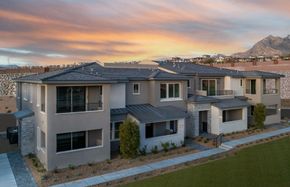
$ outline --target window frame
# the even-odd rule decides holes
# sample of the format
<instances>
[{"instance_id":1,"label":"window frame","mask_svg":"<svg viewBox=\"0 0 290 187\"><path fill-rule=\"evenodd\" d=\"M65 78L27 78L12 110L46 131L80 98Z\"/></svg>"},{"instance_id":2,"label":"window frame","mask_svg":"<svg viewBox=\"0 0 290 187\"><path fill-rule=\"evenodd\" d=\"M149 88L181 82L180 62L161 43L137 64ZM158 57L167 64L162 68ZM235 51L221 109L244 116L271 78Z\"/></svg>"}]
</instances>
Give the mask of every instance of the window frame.
<instances>
[{"instance_id":1,"label":"window frame","mask_svg":"<svg viewBox=\"0 0 290 187\"><path fill-rule=\"evenodd\" d=\"M119 124L120 122L120 126L124 121L114 121L116 122L111 122L112 125L111 128L112 126L110 134L110 140L113 141L119 141L120 139L120 135L119 133L119 138L116 138L115 134L116 136L116 124ZM120 129L118 131L120 134Z\"/></svg>"},{"instance_id":2,"label":"window frame","mask_svg":"<svg viewBox=\"0 0 290 187\"><path fill-rule=\"evenodd\" d=\"M187 80L187 88L191 88L191 81L189 80Z\"/></svg>"},{"instance_id":3,"label":"window frame","mask_svg":"<svg viewBox=\"0 0 290 187\"><path fill-rule=\"evenodd\" d=\"M40 111L44 113L46 112L46 86L44 85L40 85L40 102L39 100L40 106Z\"/></svg>"},{"instance_id":4,"label":"window frame","mask_svg":"<svg viewBox=\"0 0 290 187\"><path fill-rule=\"evenodd\" d=\"M206 91L208 97L209 96L216 96L217 94L217 88L218 90L217 85L217 79L201 79L200 82L200 87L202 91ZM213 95L210 94L210 81L214 81L215 83L215 94ZM203 87L203 81L207 81L207 90L204 90Z\"/></svg>"},{"instance_id":5,"label":"window frame","mask_svg":"<svg viewBox=\"0 0 290 187\"><path fill-rule=\"evenodd\" d=\"M222 123L229 123L237 121L241 121L245 119L243 119L243 115L244 111L243 108L237 108L233 109L228 109L222 110ZM229 115L230 117L229 112L231 111L237 111L241 112L240 117L239 115L239 119L233 119L229 120L228 117Z\"/></svg>"},{"instance_id":6,"label":"window frame","mask_svg":"<svg viewBox=\"0 0 290 187\"><path fill-rule=\"evenodd\" d=\"M140 85L141 87L140 83L133 83L133 89L131 90L133 90L132 94L135 95L140 95L140 87L141 89ZM139 86L138 87L138 92L135 92L135 85Z\"/></svg>"},{"instance_id":7,"label":"window frame","mask_svg":"<svg viewBox=\"0 0 290 187\"><path fill-rule=\"evenodd\" d=\"M181 83L179 82L175 82L171 83L160 83L159 90L159 95L161 103L163 101L173 101L182 100L182 90ZM166 97L162 97L162 95L165 93L162 93L162 86L166 85L165 89ZM172 85L172 94L174 95L170 96L170 88ZM176 94L176 88L178 88L178 94ZM176 96L177 95L179 96Z\"/></svg>"},{"instance_id":8,"label":"window frame","mask_svg":"<svg viewBox=\"0 0 290 187\"><path fill-rule=\"evenodd\" d=\"M102 128L98 129L94 129L83 131L76 131L72 132L60 133L56 134L56 150L55 148L56 154L60 154L65 153L79 151L90 149L99 148L103 147L104 143L104 139L103 130ZM57 139L58 135L62 135L63 134L70 134L70 147L72 147L68 150L60 151L58 151L58 143ZM79 133L81 132L85 132L85 147L83 148L79 148L73 149L73 133ZM89 131L93 131L96 130L101 130L101 145L91 146L89 146Z\"/></svg>"},{"instance_id":9,"label":"window frame","mask_svg":"<svg viewBox=\"0 0 290 187\"><path fill-rule=\"evenodd\" d=\"M58 114L67 114L80 113L91 112L95 112L104 111L104 102L103 85L85 86L75 86L69 85L71 86L57 86L56 89L56 109L55 113ZM70 111L64 112L58 112L58 98L57 91L58 93L58 88L69 88L70 90ZM88 108L89 102L89 98L88 93L89 95L89 88L92 87L100 87L100 93L101 109L91 110ZM84 106L84 110L78 111L73 111L73 101L74 103L73 94L73 88L76 87L83 87L84 89L84 101L85 99Z\"/></svg>"},{"instance_id":10,"label":"window frame","mask_svg":"<svg viewBox=\"0 0 290 187\"><path fill-rule=\"evenodd\" d=\"M94 129L86 131L87 133L87 147L85 148L96 148L104 146L103 145L103 129ZM96 145L90 146L89 143L89 132L92 131L97 131L100 130L101 132L101 144L100 145Z\"/></svg>"},{"instance_id":11,"label":"window frame","mask_svg":"<svg viewBox=\"0 0 290 187\"><path fill-rule=\"evenodd\" d=\"M256 95L257 93L257 80L255 79L247 79L246 82L246 94L252 95ZM252 89L252 86L255 85L255 89ZM256 84L252 84L252 81L256 82L254 83Z\"/></svg>"}]
</instances>

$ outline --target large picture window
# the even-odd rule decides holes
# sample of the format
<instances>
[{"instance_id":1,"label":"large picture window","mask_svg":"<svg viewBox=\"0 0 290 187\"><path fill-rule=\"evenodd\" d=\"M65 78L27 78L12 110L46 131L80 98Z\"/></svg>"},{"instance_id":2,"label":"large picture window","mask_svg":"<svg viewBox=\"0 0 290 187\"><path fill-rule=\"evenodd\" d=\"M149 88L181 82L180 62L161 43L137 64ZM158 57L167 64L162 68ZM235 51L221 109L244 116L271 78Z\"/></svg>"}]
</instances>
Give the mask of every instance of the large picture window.
<instances>
[{"instance_id":1,"label":"large picture window","mask_svg":"<svg viewBox=\"0 0 290 187\"><path fill-rule=\"evenodd\" d=\"M151 123L145 125L145 136L146 138L150 138L175 134L178 132L178 122L177 120L174 120L170 121L165 121L161 122Z\"/></svg>"},{"instance_id":2,"label":"large picture window","mask_svg":"<svg viewBox=\"0 0 290 187\"><path fill-rule=\"evenodd\" d=\"M241 109L233 109L231 110L223 110L223 119L222 117L223 122L227 122L232 121L242 120L243 118L243 110Z\"/></svg>"},{"instance_id":3,"label":"large picture window","mask_svg":"<svg viewBox=\"0 0 290 187\"><path fill-rule=\"evenodd\" d=\"M84 111L102 110L102 87L100 86L93 86L89 87L79 86L75 86L73 87L57 87L57 110L56 108L57 113L79 112Z\"/></svg>"},{"instance_id":4,"label":"large picture window","mask_svg":"<svg viewBox=\"0 0 290 187\"><path fill-rule=\"evenodd\" d=\"M169 83L165 84L160 84L160 97L161 99L165 99L180 98L180 84L178 83L170 84L172 83Z\"/></svg>"},{"instance_id":5,"label":"large picture window","mask_svg":"<svg viewBox=\"0 0 290 187\"><path fill-rule=\"evenodd\" d=\"M56 151L59 152L67 151L72 150L83 149L89 147L101 146L102 144L102 129L99 129L95 130L83 131L67 133L57 134L56 139L57 137L57 147Z\"/></svg>"}]
</instances>

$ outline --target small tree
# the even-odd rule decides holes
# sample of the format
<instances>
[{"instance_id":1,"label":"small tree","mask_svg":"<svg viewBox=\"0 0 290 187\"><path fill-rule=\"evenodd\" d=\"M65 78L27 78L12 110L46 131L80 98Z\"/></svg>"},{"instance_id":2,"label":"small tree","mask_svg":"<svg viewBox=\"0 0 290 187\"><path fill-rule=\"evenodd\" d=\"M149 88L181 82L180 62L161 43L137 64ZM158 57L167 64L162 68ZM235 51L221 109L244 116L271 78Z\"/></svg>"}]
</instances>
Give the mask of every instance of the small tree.
<instances>
[{"instance_id":1,"label":"small tree","mask_svg":"<svg viewBox=\"0 0 290 187\"><path fill-rule=\"evenodd\" d=\"M260 128L260 129L264 128L264 123L266 116L266 108L264 104L260 103L258 103L255 107L253 114L255 124L256 128Z\"/></svg>"},{"instance_id":2,"label":"small tree","mask_svg":"<svg viewBox=\"0 0 290 187\"><path fill-rule=\"evenodd\" d=\"M133 158L137 156L140 143L140 137L139 128L136 122L131 120L132 119L126 119L120 127L120 151L123 157L126 158Z\"/></svg>"}]
</instances>

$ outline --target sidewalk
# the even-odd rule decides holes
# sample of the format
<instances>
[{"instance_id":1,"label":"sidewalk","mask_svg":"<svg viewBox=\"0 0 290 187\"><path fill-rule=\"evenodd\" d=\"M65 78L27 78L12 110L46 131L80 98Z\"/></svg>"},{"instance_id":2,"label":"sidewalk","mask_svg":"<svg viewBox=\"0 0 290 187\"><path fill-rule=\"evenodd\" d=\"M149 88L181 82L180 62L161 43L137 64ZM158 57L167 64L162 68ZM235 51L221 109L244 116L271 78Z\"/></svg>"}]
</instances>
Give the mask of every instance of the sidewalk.
<instances>
[{"instance_id":1,"label":"sidewalk","mask_svg":"<svg viewBox=\"0 0 290 187\"><path fill-rule=\"evenodd\" d=\"M16 181L13 173L8 159L7 154L3 153L5 154L0 154L0 186L6 187L17 187Z\"/></svg>"},{"instance_id":2,"label":"sidewalk","mask_svg":"<svg viewBox=\"0 0 290 187\"><path fill-rule=\"evenodd\" d=\"M244 138L223 143L219 148L214 148L209 150L203 151L196 153L178 157L153 163L141 166L135 167L114 172L105 174L98 176L82 179L74 181L53 186L54 187L72 187L81 186L79 187L85 186L96 185L109 182L120 179L150 172L155 170L162 169L172 166L182 164L191 161L197 160L201 158L204 158L219 154L220 153L226 152L230 150L239 145L245 144L251 142L255 142L255 141L279 135L285 133L290 132L290 127L286 127L288 128L281 129L274 131L256 135L251 136Z\"/></svg>"}]
</instances>

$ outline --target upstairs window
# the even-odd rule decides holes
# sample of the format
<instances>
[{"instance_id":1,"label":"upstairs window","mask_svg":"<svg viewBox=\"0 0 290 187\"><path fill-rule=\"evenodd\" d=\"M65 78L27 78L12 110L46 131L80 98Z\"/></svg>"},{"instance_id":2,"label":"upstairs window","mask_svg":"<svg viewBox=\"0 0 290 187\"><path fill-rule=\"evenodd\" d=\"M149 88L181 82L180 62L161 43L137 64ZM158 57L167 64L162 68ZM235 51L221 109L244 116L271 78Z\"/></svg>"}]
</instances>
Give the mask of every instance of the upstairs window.
<instances>
[{"instance_id":1,"label":"upstairs window","mask_svg":"<svg viewBox=\"0 0 290 187\"><path fill-rule=\"evenodd\" d=\"M256 94L256 80L254 79L250 80L247 80L246 85L246 93L249 94Z\"/></svg>"},{"instance_id":2,"label":"upstairs window","mask_svg":"<svg viewBox=\"0 0 290 187\"><path fill-rule=\"evenodd\" d=\"M40 95L41 103L41 111L44 112L45 112L46 103L45 102L46 98L44 97L46 97L46 93L45 86L41 86L41 91L40 89L41 93Z\"/></svg>"},{"instance_id":3,"label":"upstairs window","mask_svg":"<svg viewBox=\"0 0 290 187\"><path fill-rule=\"evenodd\" d=\"M135 95L139 95L140 93L140 84L138 83L134 83L133 86L133 94Z\"/></svg>"},{"instance_id":4,"label":"upstairs window","mask_svg":"<svg viewBox=\"0 0 290 187\"><path fill-rule=\"evenodd\" d=\"M207 92L207 96L214 96L216 95L217 85L217 80L213 79L203 79L202 81L201 79L202 90Z\"/></svg>"},{"instance_id":5,"label":"upstairs window","mask_svg":"<svg viewBox=\"0 0 290 187\"><path fill-rule=\"evenodd\" d=\"M167 85L165 84L161 84L160 87L160 97L161 99L165 99L167 96L167 89L166 91Z\"/></svg>"},{"instance_id":6,"label":"upstairs window","mask_svg":"<svg viewBox=\"0 0 290 187\"><path fill-rule=\"evenodd\" d=\"M102 110L103 105L102 100L102 87L100 86L92 86L88 87L80 86L76 86L72 87L57 87L57 113L63 113L76 112L89 111Z\"/></svg>"},{"instance_id":7,"label":"upstairs window","mask_svg":"<svg viewBox=\"0 0 290 187\"><path fill-rule=\"evenodd\" d=\"M169 83L165 84L160 84L160 98L163 99L169 99L180 98L180 84L178 83L173 83L175 84Z\"/></svg>"}]
</instances>

